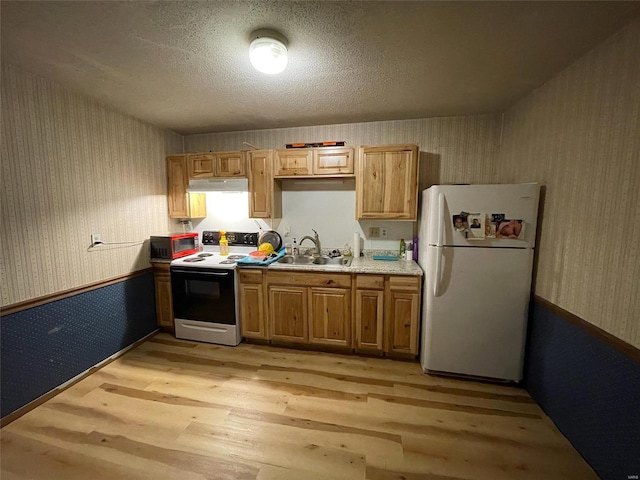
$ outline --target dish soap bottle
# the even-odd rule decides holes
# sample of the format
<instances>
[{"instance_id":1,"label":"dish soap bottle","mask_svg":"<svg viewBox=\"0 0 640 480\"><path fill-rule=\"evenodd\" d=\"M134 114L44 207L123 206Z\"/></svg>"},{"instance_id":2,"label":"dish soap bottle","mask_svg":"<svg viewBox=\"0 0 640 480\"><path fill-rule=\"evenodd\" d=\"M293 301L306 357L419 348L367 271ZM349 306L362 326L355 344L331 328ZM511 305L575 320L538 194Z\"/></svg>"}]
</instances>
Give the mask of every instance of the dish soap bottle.
<instances>
[{"instance_id":1,"label":"dish soap bottle","mask_svg":"<svg viewBox=\"0 0 640 480\"><path fill-rule=\"evenodd\" d=\"M399 254L400 255L398 255L400 259L404 259L406 252L406 244L404 239L401 239L400 241Z\"/></svg>"},{"instance_id":2,"label":"dish soap bottle","mask_svg":"<svg viewBox=\"0 0 640 480\"><path fill-rule=\"evenodd\" d=\"M220 238L219 243L220 251L220 255L225 256L227 256L229 253L228 241L226 237L226 232L224 231L220 231Z\"/></svg>"}]
</instances>

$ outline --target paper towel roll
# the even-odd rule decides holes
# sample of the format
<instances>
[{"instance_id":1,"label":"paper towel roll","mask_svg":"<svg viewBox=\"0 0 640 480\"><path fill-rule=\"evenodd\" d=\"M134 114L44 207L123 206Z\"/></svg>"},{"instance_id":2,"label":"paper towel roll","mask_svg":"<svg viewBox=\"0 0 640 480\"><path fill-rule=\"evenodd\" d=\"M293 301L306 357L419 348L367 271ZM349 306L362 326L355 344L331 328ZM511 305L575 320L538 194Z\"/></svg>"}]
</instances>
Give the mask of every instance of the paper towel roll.
<instances>
[{"instance_id":1,"label":"paper towel roll","mask_svg":"<svg viewBox=\"0 0 640 480\"><path fill-rule=\"evenodd\" d=\"M360 256L361 248L361 241L359 233L355 232L354 234L353 241L353 256L357 258L358 257Z\"/></svg>"}]
</instances>

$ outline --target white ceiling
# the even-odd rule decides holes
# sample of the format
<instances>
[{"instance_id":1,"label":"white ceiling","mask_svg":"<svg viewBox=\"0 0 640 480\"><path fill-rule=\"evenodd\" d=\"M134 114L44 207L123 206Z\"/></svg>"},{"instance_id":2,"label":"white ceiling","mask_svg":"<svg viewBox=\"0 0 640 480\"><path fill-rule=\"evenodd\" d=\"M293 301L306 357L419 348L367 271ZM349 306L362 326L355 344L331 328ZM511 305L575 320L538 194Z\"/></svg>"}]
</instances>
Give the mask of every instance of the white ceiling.
<instances>
[{"instance_id":1,"label":"white ceiling","mask_svg":"<svg viewBox=\"0 0 640 480\"><path fill-rule=\"evenodd\" d=\"M638 15L640 2L453 2L211 1L1 1L1 60L51 79L141 120L185 134L400 119L481 114L502 111L523 95L536 88ZM248 59L249 32L264 27L276 28L289 39L289 66L281 75L269 76L253 70Z\"/></svg>"}]
</instances>

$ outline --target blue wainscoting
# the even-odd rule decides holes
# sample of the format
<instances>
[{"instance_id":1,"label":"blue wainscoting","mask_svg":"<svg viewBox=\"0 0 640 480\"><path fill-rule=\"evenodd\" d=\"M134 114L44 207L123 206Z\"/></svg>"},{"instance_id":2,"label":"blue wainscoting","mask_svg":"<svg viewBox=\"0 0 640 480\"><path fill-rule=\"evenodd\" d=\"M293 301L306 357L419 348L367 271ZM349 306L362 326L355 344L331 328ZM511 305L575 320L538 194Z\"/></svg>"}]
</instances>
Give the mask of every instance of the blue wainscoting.
<instances>
[{"instance_id":1,"label":"blue wainscoting","mask_svg":"<svg viewBox=\"0 0 640 480\"><path fill-rule=\"evenodd\" d=\"M156 329L155 293L152 273L148 273L107 286L1 317L1 416L4 417L142 338Z\"/></svg>"},{"instance_id":2,"label":"blue wainscoting","mask_svg":"<svg viewBox=\"0 0 640 480\"><path fill-rule=\"evenodd\" d=\"M544 305L536 301L532 305L525 372L525 388L603 480L624 480L640 476L640 362L630 357L547 309Z\"/></svg>"}]
</instances>

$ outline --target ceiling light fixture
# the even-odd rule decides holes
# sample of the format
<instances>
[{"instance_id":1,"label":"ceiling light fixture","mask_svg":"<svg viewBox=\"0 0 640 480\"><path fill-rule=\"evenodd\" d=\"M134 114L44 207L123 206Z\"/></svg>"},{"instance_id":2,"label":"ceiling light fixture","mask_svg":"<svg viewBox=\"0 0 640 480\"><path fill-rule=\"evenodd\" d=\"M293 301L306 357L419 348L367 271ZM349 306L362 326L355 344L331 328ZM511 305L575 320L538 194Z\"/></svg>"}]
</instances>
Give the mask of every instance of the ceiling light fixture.
<instances>
[{"instance_id":1,"label":"ceiling light fixture","mask_svg":"<svg viewBox=\"0 0 640 480\"><path fill-rule=\"evenodd\" d=\"M251 33L250 56L250 61L254 68L261 72L269 74L276 74L282 72L286 67L288 62L287 45L287 41L285 37L276 31L268 29L259 29Z\"/></svg>"}]
</instances>

